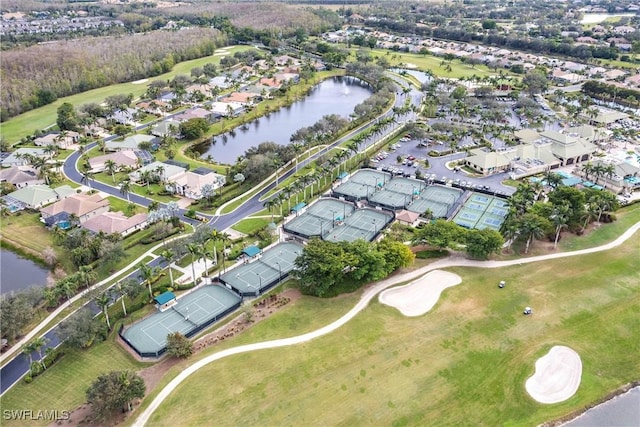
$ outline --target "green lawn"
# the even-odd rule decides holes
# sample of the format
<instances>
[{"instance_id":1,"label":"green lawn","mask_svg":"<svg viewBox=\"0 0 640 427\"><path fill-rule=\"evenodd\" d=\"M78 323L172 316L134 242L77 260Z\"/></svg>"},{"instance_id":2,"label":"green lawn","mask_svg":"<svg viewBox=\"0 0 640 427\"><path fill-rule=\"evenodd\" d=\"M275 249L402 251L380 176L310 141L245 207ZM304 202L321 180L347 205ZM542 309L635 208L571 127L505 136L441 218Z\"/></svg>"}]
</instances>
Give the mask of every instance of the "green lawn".
<instances>
[{"instance_id":1,"label":"green lawn","mask_svg":"<svg viewBox=\"0 0 640 427\"><path fill-rule=\"evenodd\" d=\"M619 209L616 213L617 220L613 223L599 226L597 229L590 231L587 235L579 236L567 233L563 234L563 238L559 243L560 249L564 251L578 250L586 248L598 246L613 241L628 228L640 220L640 202L627 207Z\"/></svg>"},{"instance_id":2,"label":"green lawn","mask_svg":"<svg viewBox=\"0 0 640 427\"><path fill-rule=\"evenodd\" d=\"M245 234L251 234L261 230L269 224L270 220L265 218L248 218L250 219L245 219L232 226L233 229ZM277 221L276 217L273 218Z\"/></svg>"},{"instance_id":3,"label":"green lawn","mask_svg":"<svg viewBox=\"0 0 640 427\"><path fill-rule=\"evenodd\" d=\"M181 385L152 416L150 425L201 425L214 418L222 425L534 425L563 416L591 404L614 389L640 377L637 355L640 348L640 258L632 256L640 251L640 239L632 239L614 251L566 259L499 269L453 268L464 279L461 285L445 292L443 299L432 312L418 318L404 318L396 310L375 302L338 331L303 345L255 352L223 359L202 369ZM535 361L556 344L568 345L580 353L583 364L582 382L577 394L565 402L552 405L537 404L525 393L524 382L533 372ZM315 299L305 298L296 307L278 314L248 331L232 344L297 335L308 329L292 324L293 316L315 317L319 324L329 323L336 315L324 317L315 311ZM536 310L533 317L522 316L521 308L529 304ZM510 285L504 290L496 290L496 277L504 278ZM355 301L353 296L335 300L337 304Z\"/></svg>"},{"instance_id":4,"label":"green lawn","mask_svg":"<svg viewBox=\"0 0 640 427\"><path fill-rule=\"evenodd\" d=\"M411 53L397 52L381 49L374 49L370 51L374 57L385 57L392 65L396 66L400 64L412 64L416 66L418 70L430 70L438 77L455 78L470 77L474 75L480 77L497 75L498 73L484 65L477 65L473 68L469 65L461 63L457 58L450 63L451 67L451 72L447 71L446 64L441 66L443 58L430 55L424 55Z\"/></svg>"},{"instance_id":5,"label":"green lawn","mask_svg":"<svg viewBox=\"0 0 640 427\"><path fill-rule=\"evenodd\" d=\"M69 350L66 355L51 368L41 375L34 379L33 384L26 384L21 381L8 392L0 398L2 409L41 410L72 410L86 401L85 391L98 376L109 371L119 369L131 369L135 370L145 365L136 361L111 339L105 342L97 344L85 351L75 350ZM10 426L26 425L22 422L4 420L3 425Z\"/></svg>"},{"instance_id":6,"label":"green lawn","mask_svg":"<svg viewBox=\"0 0 640 427\"><path fill-rule=\"evenodd\" d=\"M12 143L19 141L22 137L32 134L36 130L40 130L55 124L58 107L67 101L76 106L91 102L102 103L106 97L119 94L133 94L135 99L145 92L149 83L155 80L169 80L179 74L188 74L192 68L200 67L207 63L219 64L221 56L210 56L202 58L183 62L175 65L172 71L149 79L149 81L141 84L135 84L131 82L113 85L84 92L59 99L53 103L24 113L8 120L2 124L2 135L4 139ZM237 51L253 49L249 46L235 46L228 50L232 54Z\"/></svg>"}]
</instances>

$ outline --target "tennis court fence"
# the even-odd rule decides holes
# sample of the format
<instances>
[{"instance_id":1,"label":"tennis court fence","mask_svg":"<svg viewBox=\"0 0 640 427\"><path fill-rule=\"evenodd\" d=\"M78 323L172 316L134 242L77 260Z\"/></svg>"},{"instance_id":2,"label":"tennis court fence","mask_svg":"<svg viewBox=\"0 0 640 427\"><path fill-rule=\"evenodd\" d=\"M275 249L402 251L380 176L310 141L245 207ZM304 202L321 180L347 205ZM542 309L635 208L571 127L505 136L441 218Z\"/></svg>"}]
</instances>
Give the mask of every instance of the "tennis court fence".
<instances>
[{"instance_id":1,"label":"tennis court fence","mask_svg":"<svg viewBox=\"0 0 640 427\"><path fill-rule=\"evenodd\" d=\"M196 324L195 322L189 321L194 327L184 334L186 338L191 338L211 325L239 308L242 303L242 299L235 304L201 324ZM123 323L118 330L118 335L128 346L131 349L142 358L158 358L164 354L167 350L166 346L155 352L139 352L136 348L124 335L125 328Z\"/></svg>"}]
</instances>

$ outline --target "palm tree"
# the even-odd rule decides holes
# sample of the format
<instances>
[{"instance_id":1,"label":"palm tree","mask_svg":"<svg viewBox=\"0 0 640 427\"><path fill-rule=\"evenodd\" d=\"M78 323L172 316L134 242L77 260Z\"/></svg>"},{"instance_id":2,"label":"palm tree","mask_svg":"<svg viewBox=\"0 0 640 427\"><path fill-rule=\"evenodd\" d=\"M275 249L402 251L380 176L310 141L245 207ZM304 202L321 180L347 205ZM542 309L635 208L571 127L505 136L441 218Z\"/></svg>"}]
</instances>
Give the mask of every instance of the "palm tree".
<instances>
[{"instance_id":1,"label":"palm tree","mask_svg":"<svg viewBox=\"0 0 640 427\"><path fill-rule=\"evenodd\" d=\"M548 171L545 176L545 180L546 180L548 186L552 187L555 190L562 182L562 176L556 173L549 171Z\"/></svg>"},{"instance_id":2,"label":"palm tree","mask_svg":"<svg viewBox=\"0 0 640 427\"><path fill-rule=\"evenodd\" d=\"M93 281L96 280L97 276L92 267L88 265L84 265L79 267L78 276L78 280L83 283L86 287L88 289Z\"/></svg>"},{"instance_id":3,"label":"palm tree","mask_svg":"<svg viewBox=\"0 0 640 427\"><path fill-rule=\"evenodd\" d=\"M92 190L91 181L94 177L94 176L93 172L88 171L84 171L82 174L81 184L82 183L86 183L88 186L90 190Z\"/></svg>"},{"instance_id":4,"label":"palm tree","mask_svg":"<svg viewBox=\"0 0 640 427\"><path fill-rule=\"evenodd\" d=\"M37 350L33 340L32 342L28 343L23 347L22 352L24 355L28 357L29 361L29 366L31 366L33 362L32 353Z\"/></svg>"},{"instance_id":5,"label":"palm tree","mask_svg":"<svg viewBox=\"0 0 640 427\"><path fill-rule=\"evenodd\" d=\"M200 253L200 247L201 246L196 243L189 243L186 247L191 256L191 260L192 274L194 285L198 284L197 283L195 269L195 262Z\"/></svg>"},{"instance_id":6,"label":"palm tree","mask_svg":"<svg viewBox=\"0 0 640 427\"><path fill-rule=\"evenodd\" d=\"M271 215L271 222L274 222L274 218L273 207L277 205L277 198L273 197L269 199L268 199L263 203L263 207L267 208L269 211Z\"/></svg>"},{"instance_id":7,"label":"palm tree","mask_svg":"<svg viewBox=\"0 0 640 427\"><path fill-rule=\"evenodd\" d=\"M120 281L115 284L115 289L118 293L120 296L121 303L124 315L124 317L127 317L127 312L125 302L125 297L128 295L128 291L126 286Z\"/></svg>"},{"instance_id":8,"label":"palm tree","mask_svg":"<svg viewBox=\"0 0 640 427\"><path fill-rule=\"evenodd\" d=\"M555 227L556 234L555 235L554 245L554 249L557 248L557 245L561 231L563 228L567 227L570 215L570 211L571 209L570 205L567 201L563 201L560 205L554 207L552 214L550 216L551 221Z\"/></svg>"},{"instance_id":9,"label":"palm tree","mask_svg":"<svg viewBox=\"0 0 640 427\"><path fill-rule=\"evenodd\" d=\"M117 171L118 167L115 161L109 159L103 164L105 165L105 169L112 177L113 182L115 185L115 172Z\"/></svg>"},{"instance_id":10,"label":"palm tree","mask_svg":"<svg viewBox=\"0 0 640 427\"><path fill-rule=\"evenodd\" d=\"M130 180L123 180L120 184L120 193L124 196L126 196L127 201L130 201L129 194L131 190L131 184Z\"/></svg>"},{"instance_id":11,"label":"palm tree","mask_svg":"<svg viewBox=\"0 0 640 427\"><path fill-rule=\"evenodd\" d=\"M542 218L535 214L531 213L525 213L520 219L518 223L519 233L522 237L526 238L526 244L524 253L527 254L531 243L534 239L538 239L544 235L544 229L543 225Z\"/></svg>"},{"instance_id":12,"label":"palm tree","mask_svg":"<svg viewBox=\"0 0 640 427\"><path fill-rule=\"evenodd\" d=\"M151 299L153 299L153 295L151 286L153 278L157 275L157 267L151 267L143 262L138 265L139 274L138 276L148 287L149 294Z\"/></svg>"},{"instance_id":13,"label":"palm tree","mask_svg":"<svg viewBox=\"0 0 640 427\"><path fill-rule=\"evenodd\" d=\"M160 256L164 258L167 261L168 265L167 267L169 272L171 287L174 288L174 282L172 270L171 265L175 259L176 254L175 253L175 252L170 249L166 249L160 253Z\"/></svg>"},{"instance_id":14,"label":"palm tree","mask_svg":"<svg viewBox=\"0 0 640 427\"><path fill-rule=\"evenodd\" d=\"M106 291L96 297L95 300L96 305L101 308L102 311L105 316L106 323L109 330L111 330L110 320L108 313L108 308L111 302L111 297Z\"/></svg>"}]
</instances>

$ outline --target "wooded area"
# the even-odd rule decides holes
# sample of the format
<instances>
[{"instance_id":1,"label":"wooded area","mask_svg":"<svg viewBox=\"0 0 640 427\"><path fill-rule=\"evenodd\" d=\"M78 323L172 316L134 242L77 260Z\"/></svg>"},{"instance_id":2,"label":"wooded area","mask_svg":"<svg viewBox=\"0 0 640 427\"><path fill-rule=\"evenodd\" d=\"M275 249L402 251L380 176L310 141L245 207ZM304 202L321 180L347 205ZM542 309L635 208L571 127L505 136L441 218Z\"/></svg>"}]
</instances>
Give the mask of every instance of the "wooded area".
<instances>
[{"instance_id":1,"label":"wooded area","mask_svg":"<svg viewBox=\"0 0 640 427\"><path fill-rule=\"evenodd\" d=\"M56 98L104 86L158 75L170 70L176 63L205 56L212 55L215 49L227 44L227 36L217 30L208 28L192 28L177 32L159 31L146 34L115 37L91 38L32 46L25 49L3 52L0 120L3 121L22 112L53 102Z\"/></svg>"}]
</instances>

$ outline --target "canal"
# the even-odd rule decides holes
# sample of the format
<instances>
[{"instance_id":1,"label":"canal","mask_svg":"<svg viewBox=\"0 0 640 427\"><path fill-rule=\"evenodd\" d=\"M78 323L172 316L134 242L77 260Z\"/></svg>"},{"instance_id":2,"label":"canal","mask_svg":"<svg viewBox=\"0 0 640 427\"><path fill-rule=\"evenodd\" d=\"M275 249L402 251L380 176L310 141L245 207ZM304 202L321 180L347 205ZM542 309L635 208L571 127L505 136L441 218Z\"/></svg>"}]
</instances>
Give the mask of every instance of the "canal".
<instances>
[{"instance_id":1,"label":"canal","mask_svg":"<svg viewBox=\"0 0 640 427\"><path fill-rule=\"evenodd\" d=\"M30 260L22 257L6 249L0 249L0 294L6 294L34 286L43 287L46 285L46 281L49 271Z\"/></svg>"},{"instance_id":2,"label":"canal","mask_svg":"<svg viewBox=\"0 0 640 427\"><path fill-rule=\"evenodd\" d=\"M369 85L361 80L350 77L336 77L324 81L314 87L305 98L268 115L255 120L242 127L238 127L233 131L215 137L213 142L208 142L194 147L204 158L211 156L215 161L226 164L233 164L239 156L243 155L246 150L263 142L271 141L283 145L289 144L291 135L301 128L313 125L325 115L334 114L347 117L353 113L354 107L372 95L373 91Z\"/></svg>"}]
</instances>

